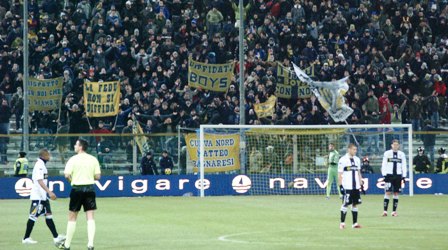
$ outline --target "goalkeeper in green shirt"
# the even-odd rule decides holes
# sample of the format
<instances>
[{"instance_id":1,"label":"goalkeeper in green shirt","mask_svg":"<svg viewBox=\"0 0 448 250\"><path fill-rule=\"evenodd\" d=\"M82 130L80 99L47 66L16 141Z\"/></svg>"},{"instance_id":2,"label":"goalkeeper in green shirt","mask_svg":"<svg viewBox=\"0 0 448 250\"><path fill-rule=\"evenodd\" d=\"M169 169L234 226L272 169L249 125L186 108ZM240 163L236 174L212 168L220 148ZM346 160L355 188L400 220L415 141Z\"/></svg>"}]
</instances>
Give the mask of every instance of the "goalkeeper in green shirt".
<instances>
[{"instance_id":1,"label":"goalkeeper in green shirt","mask_svg":"<svg viewBox=\"0 0 448 250\"><path fill-rule=\"evenodd\" d=\"M328 170L327 179L326 194L326 198L328 199L330 198L331 188L334 180L337 184L338 172L338 162L340 157L339 153L335 149L335 145L331 142L328 147L329 151L328 160ZM336 188L338 192L340 197L342 195L339 189L337 188Z\"/></svg>"}]
</instances>

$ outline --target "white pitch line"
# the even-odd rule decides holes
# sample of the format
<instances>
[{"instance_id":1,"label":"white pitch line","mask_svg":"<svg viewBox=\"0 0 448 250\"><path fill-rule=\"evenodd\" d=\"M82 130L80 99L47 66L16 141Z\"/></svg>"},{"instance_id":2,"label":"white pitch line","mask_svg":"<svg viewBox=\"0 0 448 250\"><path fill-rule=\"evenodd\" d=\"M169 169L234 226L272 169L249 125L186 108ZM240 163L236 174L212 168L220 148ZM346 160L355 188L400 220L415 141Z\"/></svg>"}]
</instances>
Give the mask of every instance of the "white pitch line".
<instances>
[{"instance_id":1,"label":"white pitch line","mask_svg":"<svg viewBox=\"0 0 448 250\"><path fill-rule=\"evenodd\" d=\"M260 234L266 233L270 233L273 231L261 231L259 232L244 232L226 235L219 236L218 239L219 241L226 242L236 243L245 244L264 244L281 245L285 245L286 244L290 246L291 242L287 242L279 241L275 242L263 241L250 241L231 239L231 238L239 236L247 235ZM288 230L276 231L277 233L280 232L292 232L305 231L309 231L309 229L303 229L301 230Z\"/></svg>"}]
</instances>

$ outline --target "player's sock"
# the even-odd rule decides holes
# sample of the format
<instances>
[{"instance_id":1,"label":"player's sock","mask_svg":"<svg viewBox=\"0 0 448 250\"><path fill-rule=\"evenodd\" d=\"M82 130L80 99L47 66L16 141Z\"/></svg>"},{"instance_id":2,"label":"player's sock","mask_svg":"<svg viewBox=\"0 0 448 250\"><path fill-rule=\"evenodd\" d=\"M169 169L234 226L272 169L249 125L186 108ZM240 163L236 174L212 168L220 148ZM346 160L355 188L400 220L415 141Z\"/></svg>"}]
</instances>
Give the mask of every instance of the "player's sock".
<instances>
[{"instance_id":1,"label":"player's sock","mask_svg":"<svg viewBox=\"0 0 448 250\"><path fill-rule=\"evenodd\" d=\"M384 197L384 211L387 211L388 210L389 198L386 194Z\"/></svg>"},{"instance_id":2,"label":"player's sock","mask_svg":"<svg viewBox=\"0 0 448 250\"><path fill-rule=\"evenodd\" d=\"M341 207L341 223L344 223L345 221L346 216L347 212L347 207L343 205Z\"/></svg>"},{"instance_id":3,"label":"player's sock","mask_svg":"<svg viewBox=\"0 0 448 250\"><path fill-rule=\"evenodd\" d=\"M397 208L399 199L397 198L399 197L394 195L393 200L393 211L395 212Z\"/></svg>"},{"instance_id":4,"label":"player's sock","mask_svg":"<svg viewBox=\"0 0 448 250\"><path fill-rule=\"evenodd\" d=\"M52 215L48 215L50 216L46 216L46 223L51 232L53 236L53 238L57 238L58 236L58 235L54 222L52 218Z\"/></svg>"},{"instance_id":5,"label":"player's sock","mask_svg":"<svg viewBox=\"0 0 448 250\"><path fill-rule=\"evenodd\" d=\"M76 229L76 221L68 221L67 225L66 238L64 245L67 249L68 248L70 247L73 236Z\"/></svg>"},{"instance_id":6,"label":"player's sock","mask_svg":"<svg viewBox=\"0 0 448 250\"><path fill-rule=\"evenodd\" d=\"M96 227L95 222L95 220L88 220L87 222L88 240L88 247L93 247L94 245L94 239Z\"/></svg>"},{"instance_id":7,"label":"player's sock","mask_svg":"<svg viewBox=\"0 0 448 250\"><path fill-rule=\"evenodd\" d=\"M25 235L23 239L25 239L29 238L33 229L35 223L35 219L28 218L30 219L27 221L27 225Z\"/></svg>"},{"instance_id":8,"label":"player's sock","mask_svg":"<svg viewBox=\"0 0 448 250\"><path fill-rule=\"evenodd\" d=\"M354 208L352 208L352 214L353 220L353 224L356 224L357 223L358 213L358 208L356 207Z\"/></svg>"}]
</instances>

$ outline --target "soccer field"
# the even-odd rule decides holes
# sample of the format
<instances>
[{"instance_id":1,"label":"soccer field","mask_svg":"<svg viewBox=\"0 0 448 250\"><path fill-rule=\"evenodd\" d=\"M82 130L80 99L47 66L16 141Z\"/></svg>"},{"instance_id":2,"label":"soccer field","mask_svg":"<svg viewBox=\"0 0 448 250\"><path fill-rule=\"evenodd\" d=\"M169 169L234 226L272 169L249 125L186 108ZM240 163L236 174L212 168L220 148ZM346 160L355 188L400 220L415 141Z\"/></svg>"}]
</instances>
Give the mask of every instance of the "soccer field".
<instances>
[{"instance_id":1,"label":"soccer field","mask_svg":"<svg viewBox=\"0 0 448 250\"><path fill-rule=\"evenodd\" d=\"M347 229L339 230L340 202L334 195L330 200L325 200L323 196L286 196L208 197L203 199L194 197L98 198L99 209L96 215L97 230L95 244L95 249L273 249L408 249L447 249L448 241L448 196L421 195L412 197L400 196L399 217L381 217L382 209L382 196L376 195L363 196L363 203L360 207L359 221L363 228L356 230L351 228L351 212L347 216ZM31 237L40 243L34 245L21 245L21 239L24 233L30 200L2 200L1 205L0 249L56 249L52 244L51 235L42 217L38 219ZM67 218L68 199L60 199L51 203L58 232L65 234ZM77 227L71 249L86 249L87 237L85 216L83 212L78 219Z\"/></svg>"}]
</instances>

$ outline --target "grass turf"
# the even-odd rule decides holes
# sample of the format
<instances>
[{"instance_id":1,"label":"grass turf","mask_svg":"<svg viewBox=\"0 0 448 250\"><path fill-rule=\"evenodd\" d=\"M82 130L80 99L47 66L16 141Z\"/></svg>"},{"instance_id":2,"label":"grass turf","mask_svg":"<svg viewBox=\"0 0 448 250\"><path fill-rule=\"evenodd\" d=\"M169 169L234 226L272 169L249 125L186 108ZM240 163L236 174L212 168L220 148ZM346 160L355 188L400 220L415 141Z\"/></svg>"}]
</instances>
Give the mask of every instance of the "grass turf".
<instances>
[{"instance_id":1,"label":"grass turf","mask_svg":"<svg viewBox=\"0 0 448 250\"><path fill-rule=\"evenodd\" d=\"M448 226L448 196L421 195L412 197L400 196L399 217L381 217L382 209L382 196L376 195L363 196L363 203L359 208L359 222L364 228L357 230L351 228L352 217L350 211L347 216L347 229L339 230L340 202L335 195L329 200L325 200L324 196L284 196L208 197L203 199L192 197L99 198L97 201L99 209L96 214L96 230L95 249L257 249L362 249L446 249L448 242L446 230ZM21 239L24 234L30 200L1 200L0 249L56 249L52 244L52 238L43 218L39 218L31 237L40 243L34 245L21 245ZM60 199L51 203L55 222L59 233L65 234L67 218L68 199ZM85 214L81 212L78 218L77 227L71 249L86 249L87 238Z\"/></svg>"}]
</instances>

